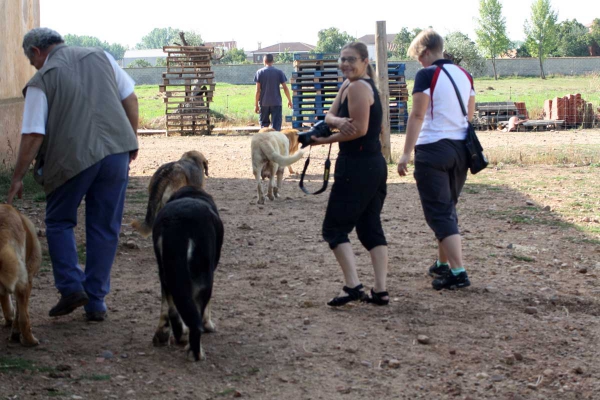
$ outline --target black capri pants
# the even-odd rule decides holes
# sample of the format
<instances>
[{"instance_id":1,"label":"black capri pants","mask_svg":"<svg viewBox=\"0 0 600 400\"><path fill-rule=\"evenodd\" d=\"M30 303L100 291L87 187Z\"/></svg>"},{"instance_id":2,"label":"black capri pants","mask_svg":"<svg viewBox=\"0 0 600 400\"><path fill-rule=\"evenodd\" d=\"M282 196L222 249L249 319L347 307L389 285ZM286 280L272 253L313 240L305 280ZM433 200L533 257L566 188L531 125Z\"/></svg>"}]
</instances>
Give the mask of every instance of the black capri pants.
<instances>
[{"instance_id":1,"label":"black capri pants","mask_svg":"<svg viewBox=\"0 0 600 400\"><path fill-rule=\"evenodd\" d=\"M387 166L381 152L371 155L362 155L358 157L339 155L336 163L333 184L328 203L322 230L323 237L333 251L339 244L349 242L348 234L356 227L357 236L364 247L369 251L375 247L387 244L381 223L380 217L387 191L386 183L387 179Z\"/></svg>"},{"instance_id":2,"label":"black capri pants","mask_svg":"<svg viewBox=\"0 0 600 400\"><path fill-rule=\"evenodd\" d=\"M447 237L459 233L456 206L458 199L466 180L468 168L467 159L467 151L464 141L444 139L437 142L415 146L415 168L414 175L426 221L435 234L436 238L441 241Z\"/></svg>"}]
</instances>

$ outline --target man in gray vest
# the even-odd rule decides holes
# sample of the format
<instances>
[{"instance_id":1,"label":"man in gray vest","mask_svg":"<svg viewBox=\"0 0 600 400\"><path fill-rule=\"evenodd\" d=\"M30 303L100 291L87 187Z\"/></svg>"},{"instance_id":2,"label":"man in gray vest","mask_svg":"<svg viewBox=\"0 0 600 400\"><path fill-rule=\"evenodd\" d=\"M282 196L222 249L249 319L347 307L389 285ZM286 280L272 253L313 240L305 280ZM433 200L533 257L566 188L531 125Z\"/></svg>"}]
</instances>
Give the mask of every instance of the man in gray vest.
<instances>
[{"instance_id":1,"label":"man in gray vest","mask_svg":"<svg viewBox=\"0 0 600 400\"><path fill-rule=\"evenodd\" d=\"M68 314L84 305L88 321L104 321L107 308L104 300L110 289L110 273L118 243L128 178L129 163L137 157L138 100L133 91L134 83L109 54L98 48L67 47L59 33L47 28L37 28L28 32L23 38L23 49L30 62L38 71L24 88L25 103L21 142L7 201L10 205L16 195L21 199L23 187L22 180L35 158L35 164L33 172L35 180L43 186L46 194L46 234L56 287L62 295L58 303L48 314L54 317ZM84 197L86 221L86 263L84 271L79 265L74 229L77 224L77 210Z\"/></svg>"}]
</instances>

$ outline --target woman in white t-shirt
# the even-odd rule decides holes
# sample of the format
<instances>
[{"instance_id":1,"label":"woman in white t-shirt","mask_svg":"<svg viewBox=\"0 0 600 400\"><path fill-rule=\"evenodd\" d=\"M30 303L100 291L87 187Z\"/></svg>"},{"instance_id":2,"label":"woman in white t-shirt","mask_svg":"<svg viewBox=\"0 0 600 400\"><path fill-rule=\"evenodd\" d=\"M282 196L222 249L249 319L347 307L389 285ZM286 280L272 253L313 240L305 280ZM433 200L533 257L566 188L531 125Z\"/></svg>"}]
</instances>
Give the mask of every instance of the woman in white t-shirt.
<instances>
[{"instance_id":1,"label":"woman in white t-shirt","mask_svg":"<svg viewBox=\"0 0 600 400\"><path fill-rule=\"evenodd\" d=\"M418 60L424 68L419 70L415 78L412 109L408 119L407 130L404 151L398 162L398 172L400 176L406 176L408 172L407 166L414 148L415 151L415 168L414 175L426 220L438 240L438 259L429 269L429 275L434 278L432 285L435 290L454 289L470 286L470 282L463 263L461 240L456 209L458 198L466 180L468 168L465 141L468 124L457 97L459 92L464 104L468 104L467 117L472 120L475 106L475 94L471 75L463 69L443 57L443 38L433 30L429 29L420 33L412 42L408 50L408 55ZM450 76L456 84L457 90L453 86Z\"/></svg>"}]
</instances>

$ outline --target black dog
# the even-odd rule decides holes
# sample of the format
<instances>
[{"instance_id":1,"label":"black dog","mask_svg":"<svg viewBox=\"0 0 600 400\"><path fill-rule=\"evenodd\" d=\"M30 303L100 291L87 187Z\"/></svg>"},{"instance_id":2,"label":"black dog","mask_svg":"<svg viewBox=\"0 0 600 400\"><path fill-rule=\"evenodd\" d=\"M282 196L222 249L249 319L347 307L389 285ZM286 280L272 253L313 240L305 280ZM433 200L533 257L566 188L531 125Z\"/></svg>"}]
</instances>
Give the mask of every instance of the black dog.
<instances>
[{"instance_id":1,"label":"black dog","mask_svg":"<svg viewBox=\"0 0 600 400\"><path fill-rule=\"evenodd\" d=\"M157 215L153 228L153 242L158 265L162 296L161 314L158 327L153 339L155 345L166 344L169 340L171 328L177 343L185 343L183 322L189 329L189 348L196 361L205 358L201 343L201 331L215 331L210 316L210 301L213 283L213 275L219 262L224 233L223 225L212 197L199 187L186 186L175 192Z\"/></svg>"}]
</instances>

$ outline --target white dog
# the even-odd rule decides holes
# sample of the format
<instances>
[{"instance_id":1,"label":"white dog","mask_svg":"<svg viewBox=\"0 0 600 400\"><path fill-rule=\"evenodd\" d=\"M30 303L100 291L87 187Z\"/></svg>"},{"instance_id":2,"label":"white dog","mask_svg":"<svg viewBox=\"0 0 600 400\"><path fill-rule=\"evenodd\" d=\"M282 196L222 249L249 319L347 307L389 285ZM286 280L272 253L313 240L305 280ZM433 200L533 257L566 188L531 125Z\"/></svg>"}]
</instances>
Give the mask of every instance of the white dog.
<instances>
[{"instance_id":1,"label":"white dog","mask_svg":"<svg viewBox=\"0 0 600 400\"><path fill-rule=\"evenodd\" d=\"M293 155L289 156L289 141L287 137L280 132L274 131L257 133L252 137L251 146L252 166L257 185L258 197L257 204L264 204L265 201L261 183L262 170L266 170L269 181L267 197L271 200L279 196L284 167L292 164L302 158L303 154L302 149ZM277 185L273 186L275 174L277 175Z\"/></svg>"}]
</instances>

